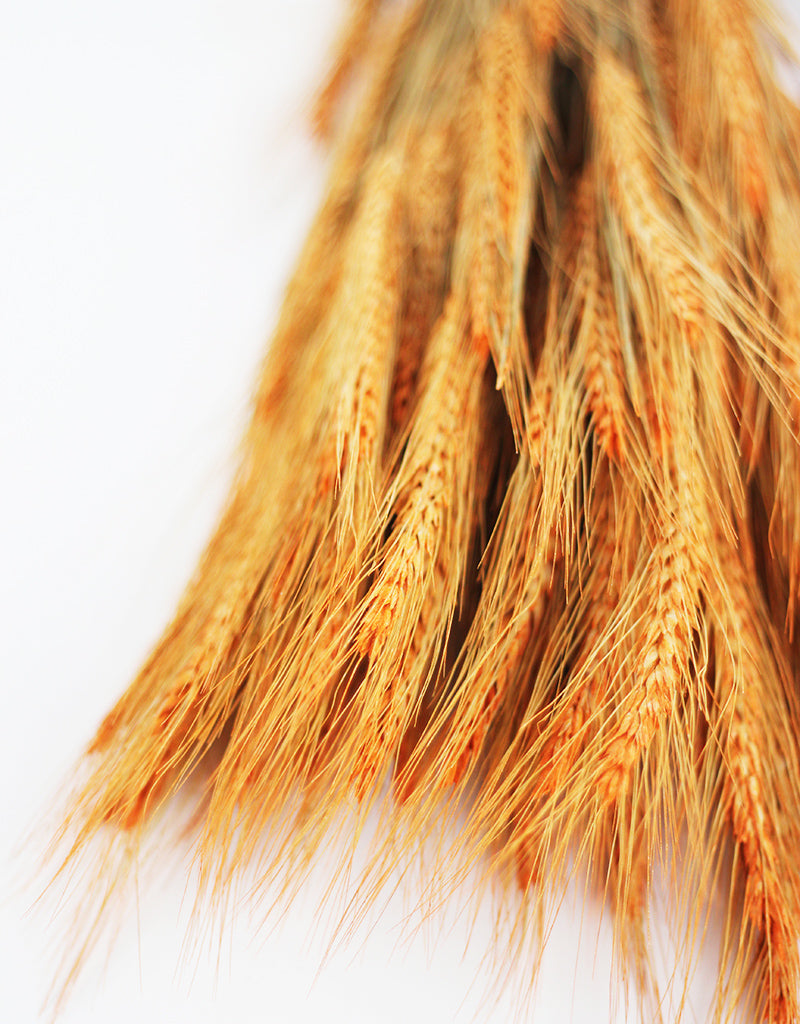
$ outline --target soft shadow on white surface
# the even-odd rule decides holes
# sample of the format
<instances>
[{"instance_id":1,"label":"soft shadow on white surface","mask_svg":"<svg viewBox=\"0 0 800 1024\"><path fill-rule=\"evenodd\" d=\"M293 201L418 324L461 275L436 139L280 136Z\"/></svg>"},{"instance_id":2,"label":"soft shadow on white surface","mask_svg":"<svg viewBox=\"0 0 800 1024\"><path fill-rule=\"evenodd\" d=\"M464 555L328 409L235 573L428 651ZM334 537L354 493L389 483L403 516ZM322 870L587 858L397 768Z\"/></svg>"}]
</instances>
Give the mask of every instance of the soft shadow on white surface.
<instances>
[{"instance_id":1,"label":"soft shadow on white surface","mask_svg":"<svg viewBox=\"0 0 800 1024\"><path fill-rule=\"evenodd\" d=\"M17 891L30 874L35 845L22 842L100 718L125 685L171 613L225 495L255 373L294 257L302 241L324 180L323 160L302 132L303 107L343 7L331 0L106 3L78 0L70 5L40 2L5 11L0 51L0 239L0 411L3 697L0 983L3 1020L32 1023L50 982L40 919L21 918L34 890ZM415 895L401 891L379 923L319 969L327 946L315 911L328 877L324 863L280 927L259 935L242 919L227 936L221 971L205 962L192 982L181 972L183 873L179 865L140 898L139 917L126 921L102 981L95 963L66 1010L63 1021L241 1022L508 1021L518 993L514 986L486 1002L494 977L484 962L493 927L490 902L481 903L472 930L469 911L445 928L435 920L413 940L400 943L398 926ZM535 1003L537 1024L609 1022L609 932L578 901L560 916L545 958ZM512 968L516 986L524 986L530 968L523 961ZM713 956L701 969L700 989L715 971Z\"/></svg>"}]
</instances>

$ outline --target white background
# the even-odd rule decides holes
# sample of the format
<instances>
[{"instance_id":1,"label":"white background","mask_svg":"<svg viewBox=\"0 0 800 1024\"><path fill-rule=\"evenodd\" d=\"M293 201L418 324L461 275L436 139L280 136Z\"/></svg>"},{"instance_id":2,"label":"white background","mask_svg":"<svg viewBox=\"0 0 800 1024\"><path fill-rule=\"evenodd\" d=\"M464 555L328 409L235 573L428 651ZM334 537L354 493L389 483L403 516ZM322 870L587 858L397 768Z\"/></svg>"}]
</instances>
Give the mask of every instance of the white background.
<instances>
[{"instance_id":1,"label":"white background","mask_svg":"<svg viewBox=\"0 0 800 1024\"><path fill-rule=\"evenodd\" d=\"M29 885L39 841L26 838L105 711L122 689L167 620L214 520L230 478L233 448L246 420L249 392L287 277L324 182L323 157L304 136L305 105L344 5L332 0L81 0L19 4L0 3L0 584L2 735L0 746L0 1015L12 1024L35 1021L53 969L44 948L57 929L40 916L22 917L35 892ZM202 960L194 978L178 971L185 920L181 871L141 894L107 965L94 963L68 1006L63 1021L248 1022L508 1021L532 967L527 960L511 967L514 984L497 994L485 955L492 942L491 902L479 903L474 927L454 915L405 941L398 926L414 892L400 894L376 927L322 965L327 933L314 933L316 904L328 877L323 864L282 926L263 934L239 920L219 970ZM579 899L560 916L544 961L534 1011L538 1023L611 1021L608 928L600 927ZM714 958L701 966L701 990L712 980Z\"/></svg>"}]
</instances>

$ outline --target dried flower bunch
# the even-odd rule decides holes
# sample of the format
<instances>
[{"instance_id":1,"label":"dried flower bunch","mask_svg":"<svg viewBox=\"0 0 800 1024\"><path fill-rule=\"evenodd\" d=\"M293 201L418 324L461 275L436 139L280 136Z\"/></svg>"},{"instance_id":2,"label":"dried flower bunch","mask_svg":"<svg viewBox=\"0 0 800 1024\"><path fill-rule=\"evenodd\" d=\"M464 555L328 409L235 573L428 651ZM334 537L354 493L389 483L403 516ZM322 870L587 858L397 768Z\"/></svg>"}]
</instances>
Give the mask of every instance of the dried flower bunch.
<instances>
[{"instance_id":1,"label":"dried flower bunch","mask_svg":"<svg viewBox=\"0 0 800 1024\"><path fill-rule=\"evenodd\" d=\"M447 865L483 860L514 901L537 908L580 870L614 907L620 947L648 984L647 905L654 870L670 874L684 918L676 924L688 959L708 912L708 890L721 894L724 922L716 1012L784 1024L798 1020L800 973L800 702L800 113L776 85L774 59L784 45L774 13L758 0L418 0L407 5L355 0L315 110L315 128L334 143L331 182L294 274L264 368L233 494L173 620L139 674L98 729L65 831L73 836L64 871L100 836L138 839L202 759L216 758L197 818L203 889L218 901L255 857L265 878L284 870L291 889L344 806L384 805L386 844L375 853L376 878L402 847L424 839L443 815L458 823L458 855L448 848L437 867L443 889L458 873Z\"/></svg>"}]
</instances>

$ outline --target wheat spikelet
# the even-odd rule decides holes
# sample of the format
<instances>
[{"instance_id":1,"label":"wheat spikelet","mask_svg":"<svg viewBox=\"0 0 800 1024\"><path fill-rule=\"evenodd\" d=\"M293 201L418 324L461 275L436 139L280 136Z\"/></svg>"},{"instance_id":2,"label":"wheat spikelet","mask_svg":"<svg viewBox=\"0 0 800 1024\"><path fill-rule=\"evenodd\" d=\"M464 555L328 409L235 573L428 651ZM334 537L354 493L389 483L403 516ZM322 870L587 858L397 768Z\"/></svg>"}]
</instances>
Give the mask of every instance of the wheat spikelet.
<instances>
[{"instance_id":1,"label":"wheat spikelet","mask_svg":"<svg viewBox=\"0 0 800 1024\"><path fill-rule=\"evenodd\" d=\"M781 703L779 671L771 656L772 641L764 633L738 556L731 551L726 560L727 599L716 601L717 629L717 668L715 698L722 727L720 739L725 769L722 798L740 852L745 879L745 912L762 937L764 1017L775 1022L797 1020L798 1004L800 914L797 871L788 866L778 850L788 839L779 819L797 800L797 776L776 768L774 758L781 757L794 767L797 756L784 731L774 732L775 707L765 713L763 687L756 698L756 680L769 681L770 699ZM796 841L794 829L789 835Z\"/></svg>"},{"instance_id":2,"label":"wheat spikelet","mask_svg":"<svg viewBox=\"0 0 800 1024\"><path fill-rule=\"evenodd\" d=\"M765 131L760 83L755 70L753 55L747 39L751 38L745 6L737 0L730 3L714 5L708 10L712 20L708 27L709 38L714 40L716 52L713 67L720 80L717 88L719 95L728 98L725 112L736 177L740 180L743 199L756 217L764 211L767 202L766 177L759 141Z\"/></svg>"},{"instance_id":3,"label":"wheat spikelet","mask_svg":"<svg viewBox=\"0 0 800 1024\"><path fill-rule=\"evenodd\" d=\"M404 463L397 478L396 524L389 539L385 561L367 599L358 642L360 651L369 655L370 667L362 692L366 703L361 753L355 758L360 778L370 782L394 750L413 713L420 682L419 673L410 671L420 647L420 629L426 627L433 637L432 656L446 636L458 596L458 586L469 543L470 480L476 478L473 463L480 430L481 385L485 358L466 344L466 321L461 296L451 296L429 345L427 375L420 403L418 432L412 432ZM452 494L458 494L465 505L453 505ZM435 611L428 606L434 594L439 600Z\"/></svg>"},{"instance_id":4,"label":"wheat spikelet","mask_svg":"<svg viewBox=\"0 0 800 1024\"><path fill-rule=\"evenodd\" d=\"M435 563L436 535L442 533L442 520L452 483L451 475L455 472L456 441L462 413L461 401L472 407L480 378L481 362L473 356L467 368L466 385L462 393L459 387L465 317L459 298L452 295L434 331L427 354L429 365L424 394L429 413L417 438L411 438L404 466L398 481L398 494L395 507L399 519L393 534L416 547L418 553L426 555L431 565ZM397 594L396 589L407 590L408 574L425 576L426 571L408 560L409 551L400 544L392 552L370 597L360 633L359 647L364 653L371 654L377 642L385 644L387 623L391 622L398 607L404 605L403 595Z\"/></svg>"},{"instance_id":5,"label":"wheat spikelet","mask_svg":"<svg viewBox=\"0 0 800 1024\"><path fill-rule=\"evenodd\" d=\"M521 328L523 290L529 244L535 210L534 176L526 172L529 165L542 157L546 131L547 105L541 70L532 66L518 11L503 6L497 10L479 38L473 104L468 135L471 141L464 185L465 203L474 245L470 275L470 315L476 344L491 352L498 372L498 386L503 388L515 429L521 437L527 379L530 375L529 361Z\"/></svg>"},{"instance_id":6,"label":"wheat spikelet","mask_svg":"<svg viewBox=\"0 0 800 1024\"><path fill-rule=\"evenodd\" d=\"M533 382L527 415L526 444L532 463L537 468L540 464L547 446L549 417L552 392L552 381L548 376L546 365L540 365Z\"/></svg>"},{"instance_id":7,"label":"wheat spikelet","mask_svg":"<svg viewBox=\"0 0 800 1024\"><path fill-rule=\"evenodd\" d=\"M457 785L473 765L481 749L487 733L506 696L506 692L521 668L532 638L540 625L545 612L548 597L553 588L556 553L556 539L551 535L534 557L533 563L527 570L522 592L514 610L505 614L494 649L487 652L484 663L479 668L479 679L486 680L479 689L472 684L469 689L483 695L477 703L473 697L464 724L456 731L464 730L460 754L454 758L452 772L442 777L441 784L445 786Z\"/></svg>"},{"instance_id":8,"label":"wheat spikelet","mask_svg":"<svg viewBox=\"0 0 800 1024\"><path fill-rule=\"evenodd\" d=\"M800 254L795 233L798 223L797 204L776 193L766 221L766 258L774 307L774 319L779 328L781 340L773 355L773 363L781 404L769 410L764 428L767 452L761 459L761 468L771 508L770 541L787 584L786 623L790 633L794 632L800 574L800 508L797 491L798 460L800 456L800 434L798 430L800 407L800 338L797 318L799 313L797 259Z\"/></svg>"},{"instance_id":9,"label":"wheat spikelet","mask_svg":"<svg viewBox=\"0 0 800 1024\"><path fill-rule=\"evenodd\" d=\"M236 704L245 668L246 635L273 542L269 526L281 508L281 473L276 471L268 501L264 483L252 478L264 469L260 460L252 459L241 479L170 628L128 690L100 726L90 750L101 757L78 798L71 816L84 819L82 833L90 835L105 821L117 822L127 829L138 828L180 784L191 767L223 731Z\"/></svg>"},{"instance_id":10,"label":"wheat spikelet","mask_svg":"<svg viewBox=\"0 0 800 1024\"><path fill-rule=\"evenodd\" d=\"M358 105L360 116L354 117L336 141L328 189L290 280L256 393L256 412L251 429L258 429L261 423L270 423L276 411L293 406L286 400L307 371L302 368L299 357L316 339L337 293L342 267L341 250L345 245L363 181L365 168L387 116L388 97L393 94L408 43L417 28L425 5L421 0L409 6L401 18L391 21L377 37L375 48L370 50L370 62L373 69ZM373 5L356 0L356 20L359 11Z\"/></svg>"},{"instance_id":11,"label":"wheat spikelet","mask_svg":"<svg viewBox=\"0 0 800 1024\"><path fill-rule=\"evenodd\" d=\"M602 800L613 800L626 788L631 767L648 745L662 721L671 713L684 682L690 680L692 660L692 633L697 619L699 568L695 551L698 545L696 497L689 492L676 497L669 519L657 525L658 537L653 551L652 592L647 596L648 616L639 651L633 666L633 690L621 706L619 723L606 748L597 783Z\"/></svg>"},{"instance_id":12,"label":"wheat spikelet","mask_svg":"<svg viewBox=\"0 0 800 1024\"><path fill-rule=\"evenodd\" d=\"M647 813L643 808L646 798L642 786L634 789L635 797L629 796L609 811L596 837L592 854L593 867L596 874L595 884L600 897L614 909L615 945L619 951L619 970L622 977L626 1001L631 997L629 972L634 971L635 995L640 1005L642 1018L657 1020L662 1016L658 1006L664 1000L657 988L647 939L648 923L648 899L655 866L657 843L652 835Z\"/></svg>"},{"instance_id":13,"label":"wheat spikelet","mask_svg":"<svg viewBox=\"0 0 800 1024\"><path fill-rule=\"evenodd\" d=\"M569 339L574 328L575 302L573 282L577 275L578 247L585 218L582 211L573 218L569 218L554 237L552 259L549 278L540 285L542 295L546 295L546 310L543 323L532 323L529 332L531 350L538 343L538 362L528 387L529 395L524 415L525 429L524 440L532 466L535 470L547 459L548 453L556 437L559 418L554 400L568 372L567 367Z\"/></svg>"},{"instance_id":14,"label":"wheat spikelet","mask_svg":"<svg viewBox=\"0 0 800 1024\"><path fill-rule=\"evenodd\" d=\"M576 217L581 223L581 239L576 270L576 286L581 290L582 312L577 345L584 348L587 399L597 439L609 458L616 461L624 459L626 445L624 371L619 333L608 276L601 273L598 251L597 222L593 181L587 173L580 183L575 203Z\"/></svg>"},{"instance_id":15,"label":"wheat spikelet","mask_svg":"<svg viewBox=\"0 0 800 1024\"><path fill-rule=\"evenodd\" d=\"M353 117L336 142L327 193L318 212L289 283L256 394L256 414L253 421L254 429L287 405L286 399L305 372L298 364L299 354L315 340L317 329L325 318L337 290L342 266L341 254L357 203L365 168L387 116L387 97L393 94L407 45L417 28L425 5L422 0L409 6L401 18L391 21L379 34L369 56L373 70L358 104L360 116ZM356 0L357 5L366 8L369 4Z\"/></svg>"},{"instance_id":16,"label":"wheat spikelet","mask_svg":"<svg viewBox=\"0 0 800 1024\"><path fill-rule=\"evenodd\" d=\"M456 143L453 132L447 123L439 128L420 130L410 148L415 154L416 175L406 177L403 199L407 214L409 242L412 248L412 262L397 341L397 357L392 388L392 423L396 431L405 425L414 401L416 382L426 339L442 307L448 266L448 250L452 244L455 222L455 196L456 168L454 147Z\"/></svg>"},{"instance_id":17,"label":"wheat spikelet","mask_svg":"<svg viewBox=\"0 0 800 1024\"><path fill-rule=\"evenodd\" d=\"M676 30L685 33L689 45L686 89L702 89L709 107L712 137L723 150L740 209L757 218L764 212L767 200L766 171L763 160L763 141L766 130L765 98L757 64L755 41L750 22L749 5L741 0L728 0L706 5L687 5L684 0L673 0L668 7L672 7ZM684 135L698 130L688 124L683 130ZM703 150L696 146L699 155Z\"/></svg>"},{"instance_id":18,"label":"wheat spikelet","mask_svg":"<svg viewBox=\"0 0 800 1024\"><path fill-rule=\"evenodd\" d=\"M560 571L569 573L575 569L573 556L576 486L582 460L579 438L571 434L577 400L577 388L569 388L565 397L559 388L559 404L550 406L548 434L556 440L539 467L524 448L510 479L488 554L480 601L465 646L466 654L455 684L455 707L446 747L450 764L443 768L439 785L456 784L467 775L494 720L504 721L509 728L524 705L526 682L532 679L532 665L538 649L549 637L543 623L557 619L563 598L559 587Z\"/></svg>"},{"instance_id":19,"label":"wheat spikelet","mask_svg":"<svg viewBox=\"0 0 800 1024\"><path fill-rule=\"evenodd\" d=\"M587 579L583 598L586 608L586 622L579 648L553 718L547 727L545 740L540 754L541 770L540 786L543 793L556 792L568 777L585 745L588 732L607 696L614 674L614 655L609 628L630 571L628 560L619 558L623 530L631 530L630 536L636 536L629 520L614 509L613 485L597 489L596 506L589 531L589 558L592 564L591 577Z\"/></svg>"},{"instance_id":20,"label":"wheat spikelet","mask_svg":"<svg viewBox=\"0 0 800 1024\"><path fill-rule=\"evenodd\" d=\"M645 262L651 279L660 283L660 296L676 320L679 329L690 345L697 347L704 328L705 320L697 280L675 236L657 179L654 162L656 149L642 95L634 76L610 51L600 48L596 60L592 97L596 122L598 170L609 191L609 196L636 248L637 256Z\"/></svg>"},{"instance_id":21,"label":"wheat spikelet","mask_svg":"<svg viewBox=\"0 0 800 1024\"><path fill-rule=\"evenodd\" d=\"M773 284L777 314L780 323L783 343L779 356L788 394L788 411L793 429L797 433L800 422L800 303L798 283L800 260L800 211L796 203L778 200L774 201L768 220L767 251L767 261Z\"/></svg>"},{"instance_id":22,"label":"wheat spikelet","mask_svg":"<svg viewBox=\"0 0 800 1024\"><path fill-rule=\"evenodd\" d=\"M395 331L400 306L401 286L399 194L403 165L397 154L390 152L377 161L366 187L360 222L354 237L358 237L358 247L354 246L332 318L336 328L339 351L349 353L355 348L359 355L356 361L344 363L341 355L335 370L342 382L334 430L342 478L341 505L346 505L347 488L365 487L365 494L348 496L350 501L375 499L374 479L384 447L385 413L388 406L396 338ZM351 516L345 511L345 523Z\"/></svg>"},{"instance_id":23,"label":"wheat spikelet","mask_svg":"<svg viewBox=\"0 0 800 1024\"><path fill-rule=\"evenodd\" d=\"M590 320L585 329L591 333L587 340L586 367L586 384L588 400L594 423L594 429L600 444L612 460L624 460L626 447L625 418L625 396L622 386L623 374L617 323L614 316L612 299L606 283L599 283L595 294L594 325Z\"/></svg>"}]
</instances>

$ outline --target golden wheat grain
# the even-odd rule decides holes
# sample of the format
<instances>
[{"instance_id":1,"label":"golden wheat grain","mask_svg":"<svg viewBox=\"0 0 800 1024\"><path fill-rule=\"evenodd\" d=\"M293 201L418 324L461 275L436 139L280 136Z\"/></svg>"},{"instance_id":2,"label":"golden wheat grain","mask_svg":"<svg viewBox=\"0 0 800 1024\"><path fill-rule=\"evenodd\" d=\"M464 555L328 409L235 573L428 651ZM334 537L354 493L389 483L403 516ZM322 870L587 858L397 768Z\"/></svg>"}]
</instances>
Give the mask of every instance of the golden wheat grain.
<instances>
[{"instance_id":1,"label":"golden wheat grain","mask_svg":"<svg viewBox=\"0 0 800 1024\"><path fill-rule=\"evenodd\" d=\"M610 801L626 790L632 766L646 749L663 720L669 716L692 671L692 634L697 618L699 575L696 551L699 541L694 520L698 511L690 506L697 499L690 493L684 493L673 506L671 516L659 524L652 560L650 592L647 596L647 616L633 668L632 689L621 705L619 720L606 747L597 778L597 789L602 800Z\"/></svg>"},{"instance_id":2,"label":"golden wheat grain","mask_svg":"<svg viewBox=\"0 0 800 1024\"><path fill-rule=\"evenodd\" d=\"M699 345L704 331L705 318L698 280L686 252L686 241L676 239L675 213L670 214L656 174L656 146L642 92L633 73L609 50L601 47L597 53L591 97L594 114L600 179L608 190L608 195L652 280L658 287L661 300L674 317L681 336L693 347Z\"/></svg>"},{"instance_id":3,"label":"golden wheat grain","mask_svg":"<svg viewBox=\"0 0 800 1024\"><path fill-rule=\"evenodd\" d=\"M534 378L528 412L526 418L526 444L534 469L540 465L547 449L550 418L549 416L552 398L553 385L552 380L547 373L547 366L540 365Z\"/></svg>"},{"instance_id":4,"label":"golden wheat grain","mask_svg":"<svg viewBox=\"0 0 800 1024\"><path fill-rule=\"evenodd\" d=\"M229 874L218 874L250 856L267 819L281 811L290 795L290 782L317 772L316 756L332 702L347 683L352 648L345 631L357 598L360 569L374 511L388 402L396 322L400 301L400 184L403 165L402 151L379 152L366 171L353 226L363 242L345 252L337 293L328 312L325 331L310 364L319 379L314 400L319 412L312 418L311 443L317 446L318 458L304 459L311 485L297 494L293 513L302 533L282 532L284 552L267 581L269 634L259 642L267 655L243 691L241 708L215 781L204 839L203 882L220 892ZM360 352L356 360L346 358L353 350Z\"/></svg>"},{"instance_id":5,"label":"golden wheat grain","mask_svg":"<svg viewBox=\"0 0 800 1024\"><path fill-rule=\"evenodd\" d=\"M207 751L223 731L235 707L246 668L247 635L274 540L270 527L281 510L282 473L277 468L270 488L252 476L264 465L255 459L241 474L235 491L194 577L187 589L172 624L134 682L101 725L90 749L101 757L83 791L76 799L72 818L86 817L82 827L86 836L92 833L102 821L113 821L127 829L138 828L181 783L192 765Z\"/></svg>"},{"instance_id":6,"label":"golden wheat grain","mask_svg":"<svg viewBox=\"0 0 800 1024\"><path fill-rule=\"evenodd\" d=\"M587 339L586 370L587 397L596 435L601 446L610 458L616 461L624 460L626 451L625 411L626 407L620 338L607 281L599 282L595 298L594 320L593 329Z\"/></svg>"},{"instance_id":7,"label":"golden wheat grain","mask_svg":"<svg viewBox=\"0 0 800 1024\"><path fill-rule=\"evenodd\" d=\"M613 295L608 274L602 271L599 260L595 186L592 173L585 173L578 187L575 204L576 229L580 234L579 251L576 260L576 285L580 290L582 309L577 344L585 349L585 371L587 400L597 438L608 457L617 462L624 458L626 445L624 371L619 330L615 315Z\"/></svg>"},{"instance_id":8,"label":"golden wheat grain","mask_svg":"<svg viewBox=\"0 0 800 1024\"><path fill-rule=\"evenodd\" d=\"M347 257L347 272L337 297L332 326L336 331L341 354L337 370L342 376L343 386L336 417L335 431L342 469L349 467L351 477L360 465L374 471L383 452L384 423L391 382L390 369L393 362L401 292L400 194L404 163L397 153L389 152L377 158L370 173L353 237L357 240Z\"/></svg>"},{"instance_id":9,"label":"golden wheat grain","mask_svg":"<svg viewBox=\"0 0 800 1024\"><path fill-rule=\"evenodd\" d=\"M542 70L532 65L518 10L502 7L495 12L480 37L468 136L471 142L464 179L465 207L473 243L470 276L470 314L476 346L491 351L517 436L524 436L522 418L530 369L522 306L525 274L536 203L535 178L529 167L541 160L546 131L547 103Z\"/></svg>"}]
</instances>

